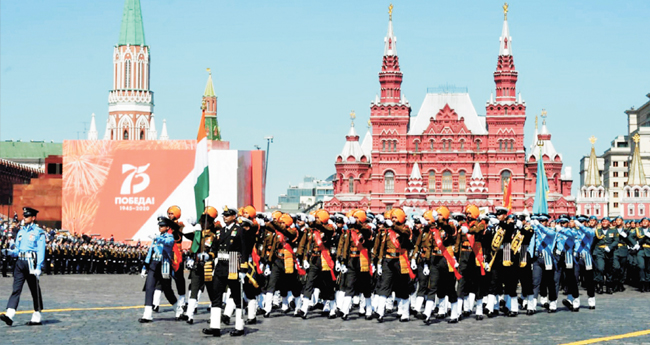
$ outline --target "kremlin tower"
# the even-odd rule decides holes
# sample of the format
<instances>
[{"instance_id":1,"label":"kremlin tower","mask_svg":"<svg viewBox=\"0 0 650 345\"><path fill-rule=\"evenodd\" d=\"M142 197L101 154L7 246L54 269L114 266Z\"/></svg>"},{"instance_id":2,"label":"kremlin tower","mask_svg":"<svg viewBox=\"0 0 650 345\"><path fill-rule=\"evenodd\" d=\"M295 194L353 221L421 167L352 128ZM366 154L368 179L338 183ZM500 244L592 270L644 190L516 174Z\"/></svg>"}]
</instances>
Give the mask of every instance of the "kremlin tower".
<instances>
[{"instance_id":1,"label":"kremlin tower","mask_svg":"<svg viewBox=\"0 0 650 345\"><path fill-rule=\"evenodd\" d=\"M109 115L104 140L157 140L154 118L153 109L154 105L153 98L153 93L150 89L150 49L146 44L140 2L139 0L125 0L123 14L118 43L114 48L113 57L113 87L109 94Z\"/></svg>"}]
</instances>

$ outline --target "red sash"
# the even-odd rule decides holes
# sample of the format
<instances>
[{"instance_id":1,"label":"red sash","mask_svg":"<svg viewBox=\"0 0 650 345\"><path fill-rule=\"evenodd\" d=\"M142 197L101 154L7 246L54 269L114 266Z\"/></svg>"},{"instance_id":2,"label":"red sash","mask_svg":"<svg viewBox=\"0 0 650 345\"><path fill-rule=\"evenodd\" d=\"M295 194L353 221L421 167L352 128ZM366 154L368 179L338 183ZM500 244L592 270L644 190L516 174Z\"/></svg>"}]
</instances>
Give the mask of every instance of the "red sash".
<instances>
[{"instance_id":1,"label":"red sash","mask_svg":"<svg viewBox=\"0 0 650 345\"><path fill-rule=\"evenodd\" d=\"M474 253L476 261L480 264L481 275L483 276L485 275L484 262L484 257L482 251L482 247L480 243L476 243L475 240L475 235L467 233L466 235ZM469 225L465 225L468 226L469 228Z\"/></svg>"},{"instance_id":2,"label":"red sash","mask_svg":"<svg viewBox=\"0 0 650 345\"><path fill-rule=\"evenodd\" d=\"M260 258L260 257L258 253L257 254L257 249L258 248L254 247L252 252L251 255L257 271L259 275L263 273L260 267L260 262L259 264Z\"/></svg>"},{"instance_id":3,"label":"red sash","mask_svg":"<svg viewBox=\"0 0 650 345\"><path fill-rule=\"evenodd\" d=\"M360 243L359 233L356 231L350 231L351 237L353 241L355 246L359 249L360 254L366 261L369 264L370 262L369 260L368 249L363 246L364 245ZM372 277L373 274L373 270L371 265L368 265L369 272Z\"/></svg>"},{"instance_id":4,"label":"red sash","mask_svg":"<svg viewBox=\"0 0 650 345\"><path fill-rule=\"evenodd\" d=\"M284 234L278 231L275 232L278 236L281 242L283 249L293 257L293 248L286 241ZM306 271L300 266L295 258L293 259L295 268L299 275L305 275Z\"/></svg>"},{"instance_id":5,"label":"red sash","mask_svg":"<svg viewBox=\"0 0 650 345\"><path fill-rule=\"evenodd\" d=\"M389 234L389 238L395 247L396 249L400 254L400 265L404 265L407 267L409 276L412 280L416 278L416 276L413 272L409 264L409 262L407 254L405 249L402 249L400 244L397 238L397 234L394 230L390 229L388 231Z\"/></svg>"},{"instance_id":6,"label":"red sash","mask_svg":"<svg viewBox=\"0 0 650 345\"><path fill-rule=\"evenodd\" d=\"M182 244L180 243L174 243L173 248L173 254L172 267L175 273L178 270L183 259L182 253L180 249Z\"/></svg>"},{"instance_id":7,"label":"red sash","mask_svg":"<svg viewBox=\"0 0 650 345\"><path fill-rule=\"evenodd\" d=\"M434 239L437 247L442 251L443 255L452 269L455 275L457 280L461 280L462 276L456 269L456 261L455 257L451 254L443 244L440 234L439 229L433 229Z\"/></svg>"},{"instance_id":8,"label":"red sash","mask_svg":"<svg viewBox=\"0 0 650 345\"><path fill-rule=\"evenodd\" d=\"M330 268L331 277L333 281L336 281L336 277L334 271L335 265L331 257L330 252L324 245L322 240L320 231L316 230L313 230L312 235L315 242L321 254L322 259L324 259L327 264Z\"/></svg>"}]
</instances>

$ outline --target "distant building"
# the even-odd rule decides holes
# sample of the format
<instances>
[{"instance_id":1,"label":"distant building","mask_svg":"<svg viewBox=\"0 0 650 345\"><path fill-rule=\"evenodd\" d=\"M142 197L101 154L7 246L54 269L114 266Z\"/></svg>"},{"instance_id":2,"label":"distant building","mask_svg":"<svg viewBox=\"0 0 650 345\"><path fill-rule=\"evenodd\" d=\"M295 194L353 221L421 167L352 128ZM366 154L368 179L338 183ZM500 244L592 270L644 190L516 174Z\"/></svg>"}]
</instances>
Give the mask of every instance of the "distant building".
<instances>
[{"instance_id":1,"label":"distant building","mask_svg":"<svg viewBox=\"0 0 650 345\"><path fill-rule=\"evenodd\" d=\"M333 187L332 180L333 176L325 180L319 180L311 176L305 176L302 183L301 181L298 185L290 186L288 187L286 194L283 194L278 197L278 209L288 213L297 212L308 208L318 202L323 202L333 198Z\"/></svg>"},{"instance_id":2,"label":"distant building","mask_svg":"<svg viewBox=\"0 0 650 345\"><path fill-rule=\"evenodd\" d=\"M650 100L637 109L633 108L625 111L628 118L628 133L624 135L618 135L611 142L610 146L602 155L595 157L585 156L581 159L580 168L580 189L594 187L595 176L596 172L591 167L595 161L607 202L607 213L602 214L613 217L620 216L627 218L641 218L648 215L649 200L647 205L636 197L650 200L650 185L644 171L650 171ZM585 207L578 207L578 212L582 210L585 214ZM586 206L584 199L581 195L581 203ZM650 94L645 95L650 99Z\"/></svg>"}]
</instances>

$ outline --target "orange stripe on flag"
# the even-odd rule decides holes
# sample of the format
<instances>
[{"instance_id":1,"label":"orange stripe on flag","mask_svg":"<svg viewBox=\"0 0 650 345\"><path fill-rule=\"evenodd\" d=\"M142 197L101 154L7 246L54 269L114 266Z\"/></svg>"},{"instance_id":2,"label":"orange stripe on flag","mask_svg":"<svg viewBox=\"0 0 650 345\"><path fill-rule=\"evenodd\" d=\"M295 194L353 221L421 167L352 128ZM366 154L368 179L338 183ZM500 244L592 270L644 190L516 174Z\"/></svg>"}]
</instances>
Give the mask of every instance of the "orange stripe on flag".
<instances>
[{"instance_id":1,"label":"orange stripe on flag","mask_svg":"<svg viewBox=\"0 0 650 345\"><path fill-rule=\"evenodd\" d=\"M206 133L205 118L205 103L202 108L202 117L200 123L199 130L198 128L197 142L202 140L202 139L207 137Z\"/></svg>"}]
</instances>

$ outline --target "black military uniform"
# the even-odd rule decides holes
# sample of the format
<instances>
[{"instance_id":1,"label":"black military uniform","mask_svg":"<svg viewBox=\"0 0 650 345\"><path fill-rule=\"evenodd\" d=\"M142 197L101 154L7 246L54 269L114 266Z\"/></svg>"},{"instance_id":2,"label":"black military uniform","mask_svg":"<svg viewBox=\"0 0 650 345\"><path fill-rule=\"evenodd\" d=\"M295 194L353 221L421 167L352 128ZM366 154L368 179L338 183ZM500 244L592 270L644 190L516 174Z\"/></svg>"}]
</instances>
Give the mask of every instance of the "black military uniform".
<instances>
[{"instance_id":1,"label":"black military uniform","mask_svg":"<svg viewBox=\"0 0 650 345\"><path fill-rule=\"evenodd\" d=\"M243 229L235 222L236 211L232 209L227 209L222 213L227 225L217 232L215 241L213 241L210 251L217 260L215 264L211 298L211 302L212 306L211 311L210 328L203 329L203 333L215 336L220 336L221 311L222 298L226 288L230 288L231 294L236 306L236 315L235 330L231 332L231 336L239 336L244 334L244 326L241 296L241 284L243 282L247 265L241 265L242 258L248 258L248 253L245 242Z\"/></svg>"}]
</instances>

